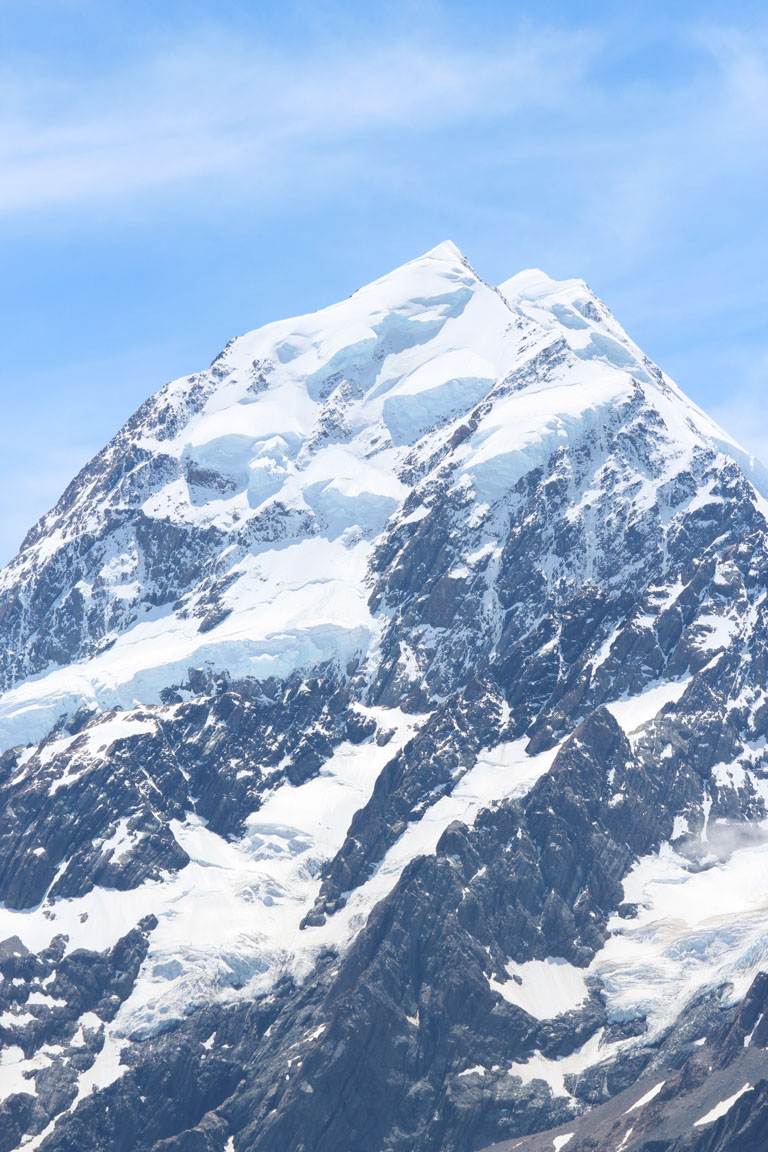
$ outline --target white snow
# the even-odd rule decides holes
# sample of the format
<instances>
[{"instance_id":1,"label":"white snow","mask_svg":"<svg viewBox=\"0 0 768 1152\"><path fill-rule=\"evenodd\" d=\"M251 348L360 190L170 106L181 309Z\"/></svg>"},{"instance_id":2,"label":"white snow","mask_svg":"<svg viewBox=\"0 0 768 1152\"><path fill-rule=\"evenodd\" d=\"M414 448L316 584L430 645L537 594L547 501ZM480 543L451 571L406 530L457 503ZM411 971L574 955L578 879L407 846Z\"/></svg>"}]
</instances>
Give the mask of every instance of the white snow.
<instances>
[{"instance_id":1,"label":"white snow","mask_svg":"<svg viewBox=\"0 0 768 1152\"><path fill-rule=\"evenodd\" d=\"M122 817L118 822L111 836L103 841L100 846L101 850L105 855L109 854L111 860L116 863L129 854L135 845L135 839L128 831L129 819Z\"/></svg>"},{"instance_id":2,"label":"white snow","mask_svg":"<svg viewBox=\"0 0 768 1152\"><path fill-rule=\"evenodd\" d=\"M452 416L465 412L486 395L495 382L497 371L495 365L468 349L452 349L426 362L388 392L383 405L383 417L395 444L411 444L430 428Z\"/></svg>"},{"instance_id":3,"label":"white snow","mask_svg":"<svg viewBox=\"0 0 768 1152\"><path fill-rule=\"evenodd\" d=\"M117 1039L114 1035L112 1029L108 1026L105 1032L103 1044L90 1068L81 1073L78 1080L78 1095L71 1108L76 1107L79 1101L94 1091L106 1087L122 1076L128 1069L120 1063L121 1054L127 1043Z\"/></svg>"},{"instance_id":4,"label":"white snow","mask_svg":"<svg viewBox=\"0 0 768 1152\"><path fill-rule=\"evenodd\" d=\"M0 1013L0 1027L9 1027L20 1026L22 1027L31 1022L35 1019L34 1015L23 1009L17 1009L16 1011L12 1010L6 1010Z\"/></svg>"},{"instance_id":5,"label":"white snow","mask_svg":"<svg viewBox=\"0 0 768 1152\"><path fill-rule=\"evenodd\" d=\"M17 934L29 949L40 951L57 933L67 933L69 951L81 946L104 951L144 916L154 912L160 922L151 937L149 953L134 991L121 1008L112 1026L115 1037L184 1014L194 1004L236 986L248 986L251 995L268 989L279 974L289 968L300 978L307 974L323 941L322 930L300 930L298 925L318 894L320 865L340 848L354 812L367 801L378 774L418 725L420 718L389 709L370 709L371 714L395 734L386 746L341 744L317 776L297 788L285 783L268 796L260 809L249 818L244 838L228 843L194 817L171 823L173 834L191 858L190 865L164 881L147 881L138 888L121 891L96 888L81 898L57 902L53 907L23 913L0 907L0 939ZM122 852L131 843L123 820L106 848Z\"/></svg>"},{"instance_id":6,"label":"white snow","mask_svg":"<svg viewBox=\"0 0 768 1152\"><path fill-rule=\"evenodd\" d=\"M214 994L234 994L232 984L247 988L251 995L268 989L278 974L289 968L300 980L309 972L317 952L325 946L345 948L379 900L393 888L406 864L417 855L433 853L441 834L454 819L471 824L481 809L504 797L523 796L552 763L558 748L531 758L524 751L525 740L505 743L480 754L475 765L456 783L452 795L440 799L407 828L368 881L350 894L347 905L319 927L298 929L319 891L319 865L340 847L354 812L365 803L382 768L411 735L421 718L388 709L368 709L381 725L396 733L386 746L342 744L317 777L296 788L287 783L276 789L248 820L246 835L238 842L226 842L194 817L171 823L174 835L192 862L176 875L123 891L95 888L85 896L26 913L0 907L0 938L18 935L27 947L39 952L58 932L69 935L68 948L108 949L146 914L154 913L160 921L150 940L150 949L135 990L122 1007L112 1028L115 1036L155 1026ZM555 965L558 1004L570 1003L578 993L577 978ZM118 853L129 850L132 838L123 819L101 849ZM524 970L530 1005L539 996L536 965Z\"/></svg>"},{"instance_id":7,"label":"white snow","mask_svg":"<svg viewBox=\"0 0 768 1152\"><path fill-rule=\"evenodd\" d=\"M115 642L93 657L31 677L0 697L0 748L41 740L61 716L87 703L103 711L156 703L164 687L185 682L190 665L226 669L232 676L279 677L332 660L343 673L354 658L375 661L385 619L369 605L371 556L386 522L400 515L414 483L407 465L423 466L430 483L447 464L463 494L474 495L470 529L528 472L560 447L595 437L637 387L659 416L668 481L705 445L725 453L763 483L741 449L664 378L657 384L639 349L581 280L556 281L533 269L494 289L480 281L455 247L445 243L328 309L268 325L233 342L221 357L215 388L169 439L157 440L149 425L136 434L134 447L178 461L178 476L141 493L136 506L153 519L215 530L219 541L200 569L233 580L221 597L228 614L206 633L170 604L150 607L138 548L130 532L107 541L102 568L78 582L84 599L93 600L96 585L119 607ZM323 946L345 947L415 855L431 853L453 819L471 824L483 808L501 799L523 796L550 766L557 750L530 758L519 740L484 751L451 792L414 817L373 874L322 927L298 929L319 891L319 866L340 847L354 812L365 803L384 764L405 741L419 719L379 710L396 735L387 747L342 745L316 779L272 791L239 841L227 842L193 817L172 826L192 862L179 873L125 892L94 890L83 897L26 913L0 908L0 938L15 934L36 951L65 931L70 947L107 948L151 911L160 919L136 988L107 1031L97 1065L79 1081L79 1097L120 1075L121 1036L158 1025L213 995L255 994L286 970L303 979ZM509 980L492 984L499 994L542 1021L579 1007L589 992L587 980L602 982L613 1018L648 1014L651 1038L668 1025L684 999L726 981L738 996L768 957L768 847L750 844L699 870L669 847L638 862L625 883L625 898L642 906L636 920L611 920L611 935L587 972L555 959L507 965ZM112 514L108 499L97 506L85 490L70 522L51 517L48 533L20 561L0 574L0 587L21 586L32 570L81 530L94 531ZM117 714L86 730L82 753L51 790L70 785L116 739L153 731L154 720ZM573 1055L554 1062L537 1053L510 1074L545 1079L557 1095L567 1095L563 1079L617 1052L597 1034ZM684 693L688 680L659 684L607 706L630 737ZM735 621L710 609L696 621L698 646L714 653L735 637ZM482 559L498 560L500 541L473 541L452 572L465 580ZM38 1065L15 1057L0 1067L0 1091ZM655 614L683 591L679 577L648 594ZM195 378L169 384L163 398L179 414ZM124 819L101 848L119 855L132 845ZM452 443L458 425L479 401L486 402L471 436ZM746 770L737 764L716 767L715 783L740 787ZM39 751L44 765L84 736L58 737ZM258 525L269 519L293 524L284 540L259 533ZM417 508L399 522L415 524L429 515L429 482ZM654 501L658 483L647 481L633 498L638 509ZM540 353L550 366L531 383L522 374ZM418 679L418 655L404 646L404 669ZM708 821L711 798L705 791L703 841L718 834ZM683 815L675 819L675 840L690 830ZM607 657L615 632L600 646L594 665ZM24 774L33 758L28 748L16 771ZM591 499L589 486L575 509L583 514ZM256 364L266 373L253 389ZM503 387L515 372L522 385Z\"/></svg>"},{"instance_id":8,"label":"white snow","mask_svg":"<svg viewBox=\"0 0 768 1152\"><path fill-rule=\"evenodd\" d=\"M155 730L155 721L151 719L144 719L134 716L122 716L118 714L103 720L87 729L88 752L93 755L97 755L109 749L116 741L151 733Z\"/></svg>"},{"instance_id":9,"label":"white snow","mask_svg":"<svg viewBox=\"0 0 768 1152\"><path fill-rule=\"evenodd\" d=\"M268 325L232 341L218 362L216 382L200 410L187 408L184 399L201 378L187 376L165 387L164 400L173 411L188 414L173 438L157 440L150 424L134 433L136 447L218 475L221 485L180 475L140 495L144 515L238 534L255 518L293 512L309 518L297 535L274 546L258 535L252 547L225 543L213 560L218 575L237 578L222 597L230 614L202 634L195 616L183 616L170 605L151 607L115 636L113 645L95 657L33 676L0 697L0 748L40 740L60 715L85 703L105 710L156 702L163 687L184 682L190 665L226 669L234 676L279 676L330 660L344 668L353 657L375 652L381 626L368 609L367 570L376 538L390 517L398 514L411 488L400 476L412 444L425 462L448 441L458 419L481 398L489 403L471 437L449 450L460 483L472 485L478 508L494 502L559 446L596 430L639 385L667 428L670 477L684 466L698 446L714 446L743 462L744 453L664 377L659 385L648 376L641 352L582 280L555 281L537 270L524 271L495 290L479 279L454 245L448 241L328 308ZM145 597L139 551L130 531L111 535L100 571L80 580L82 595L91 597L95 578L125 610ZM87 488L69 521L50 514L48 535L0 575L1 588L19 580L85 526L92 531L110 514L109 502L94 503ZM521 389L506 391L499 384L553 347L560 350L551 368ZM702 644L721 644L731 622L714 616L701 620ZM621 701L613 706L630 726L643 722ZM253 391L255 363L266 367L259 390ZM642 498L654 499L653 483Z\"/></svg>"},{"instance_id":10,"label":"white snow","mask_svg":"<svg viewBox=\"0 0 768 1152\"><path fill-rule=\"evenodd\" d=\"M652 381L645 367L644 354L601 301L597 299L582 279L556 281L538 269L528 269L520 272L498 286L510 304L536 326L563 340L590 368L597 362L621 368L642 384L644 393L660 414L672 439L684 449L696 440L734 460L744 471L758 492L766 495L766 471L708 415L685 396L670 378L663 374L661 387Z\"/></svg>"},{"instance_id":11,"label":"white snow","mask_svg":"<svg viewBox=\"0 0 768 1152\"><path fill-rule=\"evenodd\" d=\"M650 685L641 693L610 702L605 705L628 736L634 733L642 726L654 718L667 703L675 703L681 698L690 681L690 677L679 680L670 680Z\"/></svg>"},{"instance_id":12,"label":"white snow","mask_svg":"<svg viewBox=\"0 0 768 1152\"><path fill-rule=\"evenodd\" d=\"M478 499L494 501L509 491L524 474L546 461L555 450L595 426L610 413L613 405L630 393L631 383L625 374L602 366L593 370L589 385L574 378L565 366L559 371L560 382L528 389L499 399L479 423L470 441L455 453L462 464L462 472L471 478Z\"/></svg>"},{"instance_id":13,"label":"white snow","mask_svg":"<svg viewBox=\"0 0 768 1152\"><path fill-rule=\"evenodd\" d=\"M671 838L673 842L681 838L690 831L688 821L688 819L683 815L678 814L674 818L672 836Z\"/></svg>"},{"instance_id":14,"label":"white snow","mask_svg":"<svg viewBox=\"0 0 768 1152\"><path fill-rule=\"evenodd\" d=\"M733 618L712 613L705 613L696 618L696 630L699 635L697 646L701 651L718 651L727 647L738 630L738 621Z\"/></svg>"},{"instance_id":15,"label":"white snow","mask_svg":"<svg viewBox=\"0 0 768 1152\"><path fill-rule=\"evenodd\" d=\"M458 1077L461 1078L476 1075L484 1078L486 1070L483 1065L476 1065L465 1069L458 1073Z\"/></svg>"},{"instance_id":16,"label":"white snow","mask_svg":"<svg viewBox=\"0 0 768 1152\"><path fill-rule=\"evenodd\" d=\"M646 1016L649 1028L645 1039L651 1041L672 1023L688 1000L706 990L727 985L726 999L729 1004L744 996L754 976L768 964L768 840L739 847L738 831L730 828L725 834L737 844L720 859L712 856L702 863L677 853L670 845L664 845L659 852L640 859L624 881L624 900L640 905L637 917L627 920L615 915L609 923L610 936L588 970L601 981L610 1019L625 1020Z\"/></svg>"},{"instance_id":17,"label":"white snow","mask_svg":"<svg viewBox=\"0 0 768 1152\"><path fill-rule=\"evenodd\" d=\"M501 982L489 978L489 985L504 997L507 1002L514 1004L536 1018L542 1020L554 1018L579 1007L588 996L584 970L577 968L561 958L550 958L543 960L534 960L519 964L509 963L505 967L511 979Z\"/></svg>"},{"instance_id":18,"label":"white snow","mask_svg":"<svg viewBox=\"0 0 768 1152\"><path fill-rule=\"evenodd\" d=\"M699 1127L713 1123L725 1115L744 1094L751 1090L752 1086L748 1081L735 1093L731 1096L717 1104L714 1108L694 1122L694 1126Z\"/></svg>"},{"instance_id":19,"label":"white snow","mask_svg":"<svg viewBox=\"0 0 768 1152\"><path fill-rule=\"evenodd\" d=\"M453 797L486 806L495 801L522 797L527 794L539 778L549 770L561 745L532 757L524 751L528 740L524 739L503 742L491 748L482 750L473 768L463 776L454 790Z\"/></svg>"},{"instance_id":20,"label":"white snow","mask_svg":"<svg viewBox=\"0 0 768 1152\"><path fill-rule=\"evenodd\" d=\"M661 1091L666 1081L662 1080L645 1094L626 1110L625 1114L629 1114L644 1107L649 1103L654 1100Z\"/></svg>"},{"instance_id":21,"label":"white snow","mask_svg":"<svg viewBox=\"0 0 768 1152\"><path fill-rule=\"evenodd\" d=\"M226 667L233 676L286 676L296 669L334 659L343 667L357 653L365 652L379 628L370 615L364 578L371 546L362 541L346 547L342 541L310 538L289 547L268 551L242 562L239 581L225 594L224 601L235 610L212 630L200 634L197 620L166 613L138 624L121 635L110 650L89 660L30 679L0 697L0 746L39 740L64 711L73 710L85 701L101 708L131 708L138 702L157 702L165 685L184 682L189 666Z\"/></svg>"},{"instance_id":22,"label":"white snow","mask_svg":"<svg viewBox=\"0 0 768 1152\"><path fill-rule=\"evenodd\" d=\"M742 787L747 779L747 773L743 766L737 760L729 764L720 763L714 766L711 771L716 784L722 788L728 787L738 789Z\"/></svg>"},{"instance_id":23,"label":"white snow","mask_svg":"<svg viewBox=\"0 0 768 1152\"><path fill-rule=\"evenodd\" d=\"M713 802L711 795L705 786L702 800L703 822L700 836L702 843L706 843L708 840L709 820Z\"/></svg>"},{"instance_id":24,"label":"white snow","mask_svg":"<svg viewBox=\"0 0 768 1152\"><path fill-rule=\"evenodd\" d=\"M634 1131L634 1126L630 1126L625 1133L620 1143L616 1148L616 1152L624 1152L624 1150L627 1146L631 1138Z\"/></svg>"},{"instance_id":25,"label":"white snow","mask_svg":"<svg viewBox=\"0 0 768 1152\"><path fill-rule=\"evenodd\" d=\"M397 841L387 852L373 875L364 883L350 893L345 906L330 918L325 926L310 931L329 943L342 948L365 922L372 907L391 891L408 863L417 856L433 854L442 834L454 820L472 825L479 812L497 800L525 795L541 775L548 771L560 746L535 756L527 756L524 739L502 744L491 750L481 753L476 763L458 782L450 795L442 797L429 807L419 819L410 823Z\"/></svg>"},{"instance_id":26,"label":"white snow","mask_svg":"<svg viewBox=\"0 0 768 1152\"><path fill-rule=\"evenodd\" d=\"M554 1152L561 1152L561 1150L567 1146L575 1134L574 1132L570 1132L555 1137L553 1140L553 1146Z\"/></svg>"},{"instance_id":27,"label":"white snow","mask_svg":"<svg viewBox=\"0 0 768 1152\"><path fill-rule=\"evenodd\" d=\"M743 1040L743 1044L745 1048L751 1044L752 1038L755 1032L764 1018L764 1014L760 1013L750 1033L744 1036Z\"/></svg>"},{"instance_id":28,"label":"white snow","mask_svg":"<svg viewBox=\"0 0 768 1152\"><path fill-rule=\"evenodd\" d=\"M57 756L68 749L78 737L73 735L67 736L50 740L40 747L38 754L41 765L47 764ZM30 756L34 754L34 749L29 749Z\"/></svg>"},{"instance_id":29,"label":"white snow","mask_svg":"<svg viewBox=\"0 0 768 1152\"><path fill-rule=\"evenodd\" d=\"M43 1005L47 1007L66 1006L66 1000L56 998L50 995L37 990L32 990L27 997L27 1003Z\"/></svg>"},{"instance_id":30,"label":"white snow","mask_svg":"<svg viewBox=\"0 0 768 1152\"><path fill-rule=\"evenodd\" d=\"M550 1059L537 1051L525 1062L513 1063L508 1070L508 1075L519 1077L524 1085L535 1080L541 1080L548 1085L553 1096L572 1098L565 1084L566 1076L577 1075L597 1064L603 1063L628 1044L627 1040L603 1044L603 1029L600 1029L578 1049L569 1055L556 1059Z\"/></svg>"},{"instance_id":31,"label":"white snow","mask_svg":"<svg viewBox=\"0 0 768 1152\"><path fill-rule=\"evenodd\" d=\"M0 1049L0 1102L5 1099L17 1093L25 1093L36 1096L36 1086L33 1078L28 1078L25 1074L32 1073L46 1066L51 1061L42 1054L38 1054L30 1059L25 1059L23 1051L19 1046L10 1046Z\"/></svg>"}]
</instances>

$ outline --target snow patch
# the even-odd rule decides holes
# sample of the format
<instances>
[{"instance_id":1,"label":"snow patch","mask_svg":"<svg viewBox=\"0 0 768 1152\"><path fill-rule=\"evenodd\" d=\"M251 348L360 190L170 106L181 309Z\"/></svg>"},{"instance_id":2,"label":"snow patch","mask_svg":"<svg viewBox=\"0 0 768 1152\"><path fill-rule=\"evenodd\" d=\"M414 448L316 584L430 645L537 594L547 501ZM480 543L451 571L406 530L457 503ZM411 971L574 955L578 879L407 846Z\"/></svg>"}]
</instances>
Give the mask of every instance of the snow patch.
<instances>
[{"instance_id":1,"label":"snow patch","mask_svg":"<svg viewBox=\"0 0 768 1152\"><path fill-rule=\"evenodd\" d=\"M626 1110L625 1115L642 1108L656 1098L663 1088L666 1081L662 1080L645 1094L637 1101Z\"/></svg>"},{"instance_id":2,"label":"snow patch","mask_svg":"<svg viewBox=\"0 0 768 1152\"><path fill-rule=\"evenodd\" d=\"M579 1048L569 1055L556 1059L550 1059L537 1050L527 1061L510 1065L508 1075L518 1077L524 1085L539 1079L548 1085L553 1096L573 1099L565 1084L565 1077L573 1075L578 1075L594 1065L602 1063L617 1053L628 1041L618 1041L603 1045L602 1039L604 1030L600 1029Z\"/></svg>"},{"instance_id":3,"label":"snow patch","mask_svg":"<svg viewBox=\"0 0 768 1152\"><path fill-rule=\"evenodd\" d=\"M381 769L413 733L421 718L391 709L369 709L369 713L395 733L387 745L342 743L317 776L296 787L286 783L267 796L260 809L248 818L245 836L234 843L221 838L196 817L171 822L172 833L191 859L188 865L170 878L122 891L95 888L85 895L26 913L0 907L0 939L16 935L33 951L41 951L59 932L68 934L68 951L81 947L102 951L110 947L145 915L156 914L159 926L151 934L149 951L132 994L121 1007L112 1027L115 1037L152 1029L185 1013L196 1003L247 988L250 995L269 990L276 977L288 969L301 979L310 971L322 939L298 927L319 891L321 865L340 848L354 812L366 803ZM131 844L124 820L104 848L123 852Z\"/></svg>"},{"instance_id":4,"label":"snow patch","mask_svg":"<svg viewBox=\"0 0 768 1152\"><path fill-rule=\"evenodd\" d=\"M525 751L526 739L501 744L480 754L474 766L458 782L450 795L442 797L425 811L419 820L411 822L398 840L388 851L372 876L349 894L345 906L335 913L322 928L312 929L312 934L329 945L344 946L365 922L371 909L393 889L407 864L416 857L434 853L440 838L449 825L456 820L471 826L480 811L496 801L525 795L541 775L548 771L560 746L531 757Z\"/></svg>"},{"instance_id":5,"label":"snow patch","mask_svg":"<svg viewBox=\"0 0 768 1152\"><path fill-rule=\"evenodd\" d=\"M714 1108L694 1122L694 1127L701 1127L713 1123L728 1113L737 1101L753 1087L748 1081L738 1091L715 1106Z\"/></svg>"},{"instance_id":6,"label":"snow patch","mask_svg":"<svg viewBox=\"0 0 768 1152\"><path fill-rule=\"evenodd\" d=\"M610 702L605 705L629 737L641 727L655 718L664 706L670 703L676 703L682 696L690 681L689 677L678 681L666 681L650 685L641 693Z\"/></svg>"},{"instance_id":7,"label":"snow patch","mask_svg":"<svg viewBox=\"0 0 768 1152\"><path fill-rule=\"evenodd\" d=\"M299 668L333 661L343 668L356 655L366 652L378 629L368 608L365 578L371 545L362 540L347 546L342 539L309 538L285 548L268 551L242 561L237 570L238 580L224 595L223 604L231 613L207 632L199 632L199 620L170 613L137 624L119 636L108 652L31 679L0 697L0 748L40 741L62 714L74 712L84 704L102 709L134 707L138 701L157 704L164 686L185 682L190 666L227 670L232 677L286 677Z\"/></svg>"},{"instance_id":8,"label":"snow patch","mask_svg":"<svg viewBox=\"0 0 768 1152\"><path fill-rule=\"evenodd\" d=\"M561 958L550 958L543 960L534 960L519 964L510 963L505 966L510 979L501 983L489 977L489 985L508 1002L515 1005L540 1020L552 1019L579 1007L589 995L584 972Z\"/></svg>"}]
</instances>

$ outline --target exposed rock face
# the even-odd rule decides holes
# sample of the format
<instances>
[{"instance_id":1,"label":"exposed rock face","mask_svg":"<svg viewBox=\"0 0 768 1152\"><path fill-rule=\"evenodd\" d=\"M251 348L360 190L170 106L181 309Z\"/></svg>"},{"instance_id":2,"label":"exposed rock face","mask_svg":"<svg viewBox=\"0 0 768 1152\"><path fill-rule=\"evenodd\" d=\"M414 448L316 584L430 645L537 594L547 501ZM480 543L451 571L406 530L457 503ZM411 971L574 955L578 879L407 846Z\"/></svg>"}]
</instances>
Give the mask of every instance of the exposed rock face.
<instances>
[{"instance_id":1,"label":"exposed rock face","mask_svg":"<svg viewBox=\"0 0 768 1152\"><path fill-rule=\"evenodd\" d=\"M522 1152L619 1148L624 1152L725 1152L766 1142L768 903L767 507L761 470L642 354L585 284L524 272L497 289L484 283L452 245L443 245L332 308L239 337L204 373L173 382L145 404L32 531L0 579L0 1146L60 1152L473 1152L504 1140Z\"/></svg>"},{"instance_id":2,"label":"exposed rock face","mask_svg":"<svg viewBox=\"0 0 768 1152\"><path fill-rule=\"evenodd\" d=\"M613 1147L643 1152L741 1152L764 1147L768 1133L768 1082L765 1077L768 1033L763 1021L768 1018L768 978L763 971L755 979L741 1005L712 1019L710 1035L688 1044L688 1051L681 1059L659 1063L650 1074L581 1116L570 1117L566 1125L534 1136L493 1145L487 1152L548 1152L553 1148L567 1147L579 1152Z\"/></svg>"}]
</instances>

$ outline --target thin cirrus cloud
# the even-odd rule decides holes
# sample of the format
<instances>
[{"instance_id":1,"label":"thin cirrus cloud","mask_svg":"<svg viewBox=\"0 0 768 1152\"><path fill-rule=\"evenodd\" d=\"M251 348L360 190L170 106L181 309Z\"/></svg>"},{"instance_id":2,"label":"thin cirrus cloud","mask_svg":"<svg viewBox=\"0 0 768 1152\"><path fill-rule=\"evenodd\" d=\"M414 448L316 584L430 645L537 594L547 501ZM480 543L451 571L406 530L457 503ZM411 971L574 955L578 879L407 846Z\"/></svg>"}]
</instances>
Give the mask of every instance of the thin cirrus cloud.
<instances>
[{"instance_id":1,"label":"thin cirrus cloud","mask_svg":"<svg viewBox=\"0 0 768 1152\"><path fill-rule=\"evenodd\" d=\"M5 114L0 114L0 161L4 170L0 191L0 213L7 215L175 187L208 177L251 174L266 192L292 162L323 148L342 147L374 132L393 130L415 136L451 122L511 116L524 110L555 108L577 91L596 52L592 36L552 34L522 37L494 53L421 45L362 46L330 56L310 53L305 58L285 57L255 44L245 46L217 38L204 47L193 45L137 61L111 75L70 83L36 74L29 80L6 76L0 84Z\"/></svg>"},{"instance_id":2,"label":"thin cirrus cloud","mask_svg":"<svg viewBox=\"0 0 768 1152\"><path fill-rule=\"evenodd\" d=\"M468 161L502 172L551 169L549 184L563 186L563 213L571 224L564 251L578 268L586 242L603 244L606 258L647 252L674 237L681 216L699 211L719 185L766 172L768 152L763 146L768 110L766 42L725 27L678 29L676 41L696 54L697 65L661 82L654 74L622 85L605 72L616 49L609 36L594 30L519 30L501 44L463 47L434 40L364 42L328 53L310 44L302 53L280 54L273 46L215 35L154 54L148 51L111 71L75 79L46 74L44 65L0 78L0 218L120 200L133 203L168 192L204 202L207 183L231 180L231 195L264 200L292 185L312 191L336 165L363 187L373 172L396 184L399 170L408 172L418 140L457 132ZM526 227L552 231L550 219L529 204ZM477 140L474 128L498 128ZM504 206L514 212L514 191ZM555 233L562 252L563 233Z\"/></svg>"},{"instance_id":3,"label":"thin cirrus cloud","mask_svg":"<svg viewBox=\"0 0 768 1152\"><path fill-rule=\"evenodd\" d=\"M737 387L732 387L732 382L724 375L723 398L712 407L715 418L764 463L768 464L768 423L766 419L766 396L768 392L768 348L751 355L742 354L740 378Z\"/></svg>"},{"instance_id":4,"label":"thin cirrus cloud","mask_svg":"<svg viewBox=\"0 0 768 1152\"><path fill-rule=\"evenodd\" d=\"M697 248L689 243L691 227L700 227L708 215L715 226L698 237L698 249L711 253L735 206L750 197L750 186L764 192L768 163L765 135L768 124L768 41L757 36L751 40L727 27L693 28L681 37L682 45L695 55L696 65L676 77L654 78L640 86L629 85L623 93L591 89L598 115L591 126L576 133L577 146L595 144L592 170L594 177L581 219L584 228L589 230L598 212L605 218L608 258L650 262L662 248L681 245L681 268L697 262Z\"/></svg>"}]
</instances>

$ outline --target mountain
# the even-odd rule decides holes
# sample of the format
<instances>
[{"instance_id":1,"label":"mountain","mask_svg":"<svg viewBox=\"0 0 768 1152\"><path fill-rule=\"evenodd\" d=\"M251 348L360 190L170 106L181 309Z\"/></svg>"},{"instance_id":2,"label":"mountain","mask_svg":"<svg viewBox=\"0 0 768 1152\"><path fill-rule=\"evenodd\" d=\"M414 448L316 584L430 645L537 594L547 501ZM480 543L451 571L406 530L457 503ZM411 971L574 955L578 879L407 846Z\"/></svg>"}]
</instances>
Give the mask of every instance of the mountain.
<instances>
[{"instance_id":1,"label":"mountain","mask_svg":"<svg viewBox=\"0 0 768 1152\"><path fill-rule=\"evenodd\" d=\"M233 340L206 371L171 382L145 403L30 532L0 582L0 1152L472 1152L489 1147L647 1152L738 1152L768 1140L768 695L768 477L640 351L585 282L526 271L494 288L448 242L318 313L272 324Z\"/></svg>"}]
</instances>

